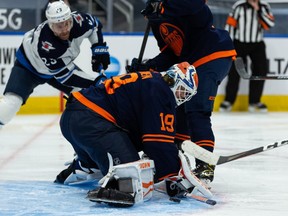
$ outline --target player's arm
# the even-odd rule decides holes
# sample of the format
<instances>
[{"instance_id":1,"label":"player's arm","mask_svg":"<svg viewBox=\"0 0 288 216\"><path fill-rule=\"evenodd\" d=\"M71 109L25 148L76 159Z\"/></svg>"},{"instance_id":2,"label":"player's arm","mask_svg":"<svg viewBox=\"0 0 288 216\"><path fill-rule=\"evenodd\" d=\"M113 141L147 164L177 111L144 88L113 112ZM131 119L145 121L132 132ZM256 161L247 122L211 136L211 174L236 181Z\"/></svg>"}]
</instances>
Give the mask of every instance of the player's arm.
<instances>
[{"instance_id":1,"label":"player's arm","mask_svg":"<svg viewBox=\"0 0 288 216\"><path fill-rule=\"evenodd\" d=\"M92 70L96 72L101 72L102 69L106 70L107 69L109 64L110 64L110 59L109 48L107 44L104 40L102 30L103 26L101 22L97 18L97 17L91 15L87 15L88 24L92 31L88 38L91 44L92 59L91 62L92 66Z\"/></svg>"},{"instance_id":2,"label":"player's arm","mask_svg":"<svg viewBox=\"0 0 288 216\"><path fill-rule=\"evenodd\" d=\"M158 72L167 70L171 65L172 64L177 63L179 60L180 59L176 56L175 55L171 49L164 49L163 51L153 58L150 59L143 62L139 63L137 58L133 58L131 64L131 65L126 66L126 69L128 73L134 72L145 71L158 71Z\"/></svg>"},{"instance_id":3,"label":"player's arm","mask_svg":"<svg viewBox=\"0 0 288 216\"><path fill-rule=\"evenodd\" d=\"M268 30L275 25L274 21L274 17L272 13L271 12L270 6L267 4L262 4L261 2L258 12L259 21L264 30Z\"/></svg>"}]
</instances>

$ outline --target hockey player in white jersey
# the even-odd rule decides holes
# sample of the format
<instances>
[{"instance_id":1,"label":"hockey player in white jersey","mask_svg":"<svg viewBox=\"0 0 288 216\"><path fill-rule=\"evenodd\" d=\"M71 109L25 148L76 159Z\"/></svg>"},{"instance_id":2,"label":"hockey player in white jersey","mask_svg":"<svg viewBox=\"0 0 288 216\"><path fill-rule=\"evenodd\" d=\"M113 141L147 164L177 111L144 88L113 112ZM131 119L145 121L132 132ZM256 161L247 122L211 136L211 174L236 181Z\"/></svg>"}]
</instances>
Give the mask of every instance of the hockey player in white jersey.
<instances>
[{"instance_id":1,"label":"hockey player in white jersey","mask_svg":"<svg viewBox=\"0 0 288 216\"><path fill-rule=\"evenodd\" d=\"M8 123L16 114L32 93L36 86L47 83L69 95L74 88L85 88L96 84L104 75L100 73L102 69L106 70L110 62L110 57L108 47L103 39L102 29L102 25L97 18L89 14L77 12L71 12L70 7L61 0L50 3L47 7L46 12L47 20L25 34L22 43L16 53L16 59L2 97L0 100L0 127ZM92 70L99 73L85 73L73 62L80 53L80 46L85 37L91 42L92 60Z\"/></svg>"}]
</instances>

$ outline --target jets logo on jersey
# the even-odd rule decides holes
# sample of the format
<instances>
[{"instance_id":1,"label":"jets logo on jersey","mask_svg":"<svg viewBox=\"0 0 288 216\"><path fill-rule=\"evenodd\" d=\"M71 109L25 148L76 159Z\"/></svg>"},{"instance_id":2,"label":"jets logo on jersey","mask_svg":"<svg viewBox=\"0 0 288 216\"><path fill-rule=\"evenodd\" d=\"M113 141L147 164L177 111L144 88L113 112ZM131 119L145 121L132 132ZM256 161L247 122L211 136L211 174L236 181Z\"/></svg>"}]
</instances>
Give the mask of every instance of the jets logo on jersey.
<instances>
[{"instance_id":1,"label":"jets logo on jersey","mask_svg":"<svg viewBox=\"0 0 288 216\"><path fill-rule=\"evenodd\" d=\"M183 46L184 36L183 32L177 27L171 24L167 23L162 23L159 28L161 36L164 41L173 51L176 56L180 56Z\"/></svg>"},{"instance_id":2,"label":"jets logo on jersey","mask_svg":"<svg viewBox=\"0 0 288 216\"><path fill-rule=\"evenodd\" d=\"M74 19L75 17L76 22L78 23L80 27L82 26L83 18L80 14L75 14Z\"/></svg>"},{"instance_id":3,"label":"jets logo on jersey","mask_svg":"<svg viewBox=\"0 0 288 216\"><path fill-rule=\"evenodd\" d=\"M48 52L51 50L52 50L56 49L52 46L52 44L46 41L42 41L42 49Z\"/></svg>"}]
</instances>

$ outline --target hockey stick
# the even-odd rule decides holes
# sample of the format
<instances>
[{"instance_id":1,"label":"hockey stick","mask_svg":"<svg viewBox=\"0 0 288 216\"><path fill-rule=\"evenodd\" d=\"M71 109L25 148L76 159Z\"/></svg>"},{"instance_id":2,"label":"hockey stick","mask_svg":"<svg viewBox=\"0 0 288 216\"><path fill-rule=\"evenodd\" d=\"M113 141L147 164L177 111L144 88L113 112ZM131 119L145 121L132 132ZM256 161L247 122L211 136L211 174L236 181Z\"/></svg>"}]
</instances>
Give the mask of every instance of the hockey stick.
<instances>
[{"instance_id":1,"label":"hockey stick","mask_svg":"<svg viewBox=\"0 0 288 216\"><path fill-rule=\"evenodd\" d=\"M233 155L227 156L219 156L216 154L206 150L203 148L194 143L189 140L187 140L182 143L181 147L184 152L186 152L192 156L209 164L214 165L218 165L222 164L238 159L245 157L262 152L274 149L281 146L288 145L288 140L279 141L272 144L256 148Z\"/></svg>"},{"instance_id":2,"label":"hockey stick","mask_svg":"<svg viewBox=\"0 0 288 216\"><path fill-rule=\"evenodd\" d=\"M187 193L183 195L185 196L185 197L194 199L201 202L211 205L213 205L213 206L217 204L218 203L214 200L206 198L202 196L195 195L191 193Z\"/></svg>"},{"instance_id":3,"label":"hockey stick","mask_svg":"<svg viewBox=\"0 0 288 216\"><path fill-rule=\"evenodd\" d=\"M241 78L251 80L288 80L288 76L253 76L246 71L245 65L242 58L238 56L234 62L236 70L240 76Z\"/></svg>"},{"instance_id":4,"label":"hockey stick","mask_svg":"<svg viewBox=\"0 0 288 216\"><path fill-rule=\"evenodd\" d=\"M184 197L196 200L197 201L205 203L209 205L213 205L213 206L217 204L218 203L214 200L198 195L197 195L190 193L184 193L183 196ZM174 202L179 203L181 202L181 198L177 197L169 197L169 200ZM155 188L155 191L168 195L166 191L166 189L160 188Z\"/></svg>"},{"instance_id":5,"label":"hockey stick","mask_svg":"<svg viewBox=\"0 0 288 216\"><path fill-rule=\"evenodd\" d=\"M144 53L148 38L150 30L150 26L149 22L148 22L146 27L142 43L138 58L138 63L141 64L142 62Z\"/></svg>"}]
</instances>

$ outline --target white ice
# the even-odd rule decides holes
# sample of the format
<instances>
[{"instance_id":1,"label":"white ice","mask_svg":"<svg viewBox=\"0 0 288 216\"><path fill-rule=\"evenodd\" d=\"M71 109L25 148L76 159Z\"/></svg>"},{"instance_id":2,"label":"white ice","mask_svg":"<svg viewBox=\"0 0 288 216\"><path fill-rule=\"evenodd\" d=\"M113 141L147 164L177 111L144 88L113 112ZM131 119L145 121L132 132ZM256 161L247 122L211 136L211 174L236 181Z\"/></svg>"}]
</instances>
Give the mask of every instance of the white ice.
<instances>
[{"instance_id":1,"label":"white ice","mask_svg":"<svg viewBox=\"0 0 288 216\"><path fill-rule=\"evenodd\" d=\"M18 115L7 125L0 130L0 215L105 215L118 216L131 215L135 216L160 215L241 216L283 216L288 214L288 145L217 166L215 173L215 178L212 184L213 199L217 201L216 205L212 206L189 199L182 200L179 204L169 201L165 195L155 192L151 201L125 209L118 209L109 207L103 204L97 204L85 199L87 191L91 189L91 185L78 187L74 186L64 186L53 183L56 175L65 168L63 164L73 158L73 151L69 143L62 137L59 126L60 115ZM231 155L243 151L288 139L288 113L251 114L243 112L226 114L214 113L212 122L216 138L215 154L223 155Z\"/></svg>"}]
</instances>

